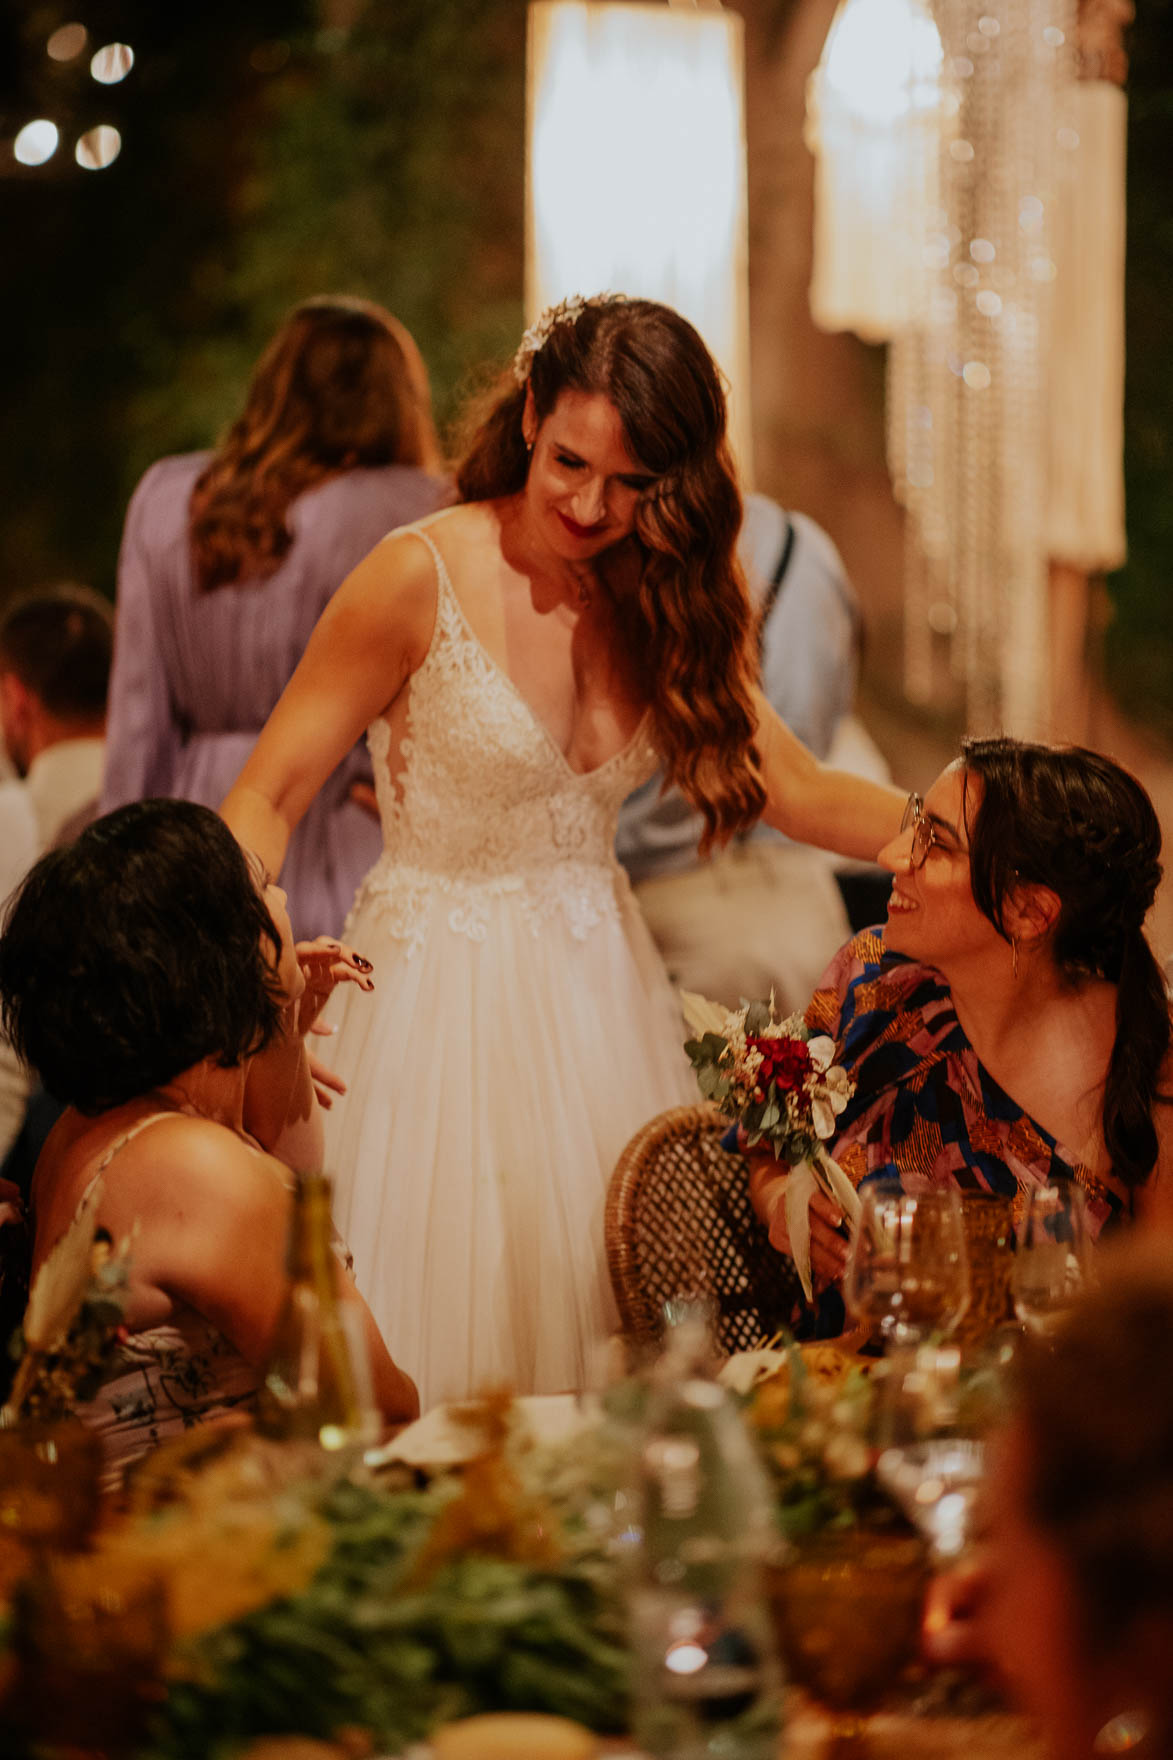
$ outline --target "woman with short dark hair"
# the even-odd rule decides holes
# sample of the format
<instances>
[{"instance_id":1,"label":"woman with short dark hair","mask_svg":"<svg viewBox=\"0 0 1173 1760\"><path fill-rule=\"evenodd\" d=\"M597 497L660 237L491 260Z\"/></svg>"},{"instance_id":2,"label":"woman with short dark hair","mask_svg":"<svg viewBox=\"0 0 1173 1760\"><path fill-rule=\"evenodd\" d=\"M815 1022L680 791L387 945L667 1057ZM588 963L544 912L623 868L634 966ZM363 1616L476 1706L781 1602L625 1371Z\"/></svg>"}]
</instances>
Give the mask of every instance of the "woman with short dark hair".
<instances>
[{"instance_id":1,"label":"woman with short dark hair","mask_svg":"<svg viewBox=\"0 0 1173 1760\"><path fill-rule=\"evenodd\" d=\"M183 801L145 801L96 821L72 844L42 857L17 893L0 940L0 1004L6 1033L67 1109L39 1156L31 1197L34 1273L96 1187L95 1223L117 1240L133 1236L127 1339L107 1384L81 1415L102 1431L114 1480L131 1460L172 1431L254 1403L266 1350L284 1298L291 1167L311 1172L322 1165L321 1119L305 1052L305 1036L337 983L372 984L368 962L332 939L294 946L283 893L247 856L211 810ZM364 1308L377 1400L388 1421L415 1415L415 1389L395 1366Z\"/></svg>"}]
</instances>

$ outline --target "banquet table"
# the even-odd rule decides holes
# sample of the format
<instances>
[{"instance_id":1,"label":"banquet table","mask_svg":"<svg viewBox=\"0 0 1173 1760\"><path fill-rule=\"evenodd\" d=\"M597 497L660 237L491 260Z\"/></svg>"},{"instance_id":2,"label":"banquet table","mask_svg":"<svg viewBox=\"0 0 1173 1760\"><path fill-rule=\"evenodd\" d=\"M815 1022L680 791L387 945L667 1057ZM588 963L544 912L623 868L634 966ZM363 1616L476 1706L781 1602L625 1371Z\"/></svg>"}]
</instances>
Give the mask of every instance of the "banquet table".
<instances>
[{"instance_id":1,"label":"banquet table","mask_svg":"<svg viewBox=\"0 0 1173 1760\"><path fill-rule=\"evenodd\" d=\"M960 1715L915 1709L915 1694L908 1706L895 1705L867 1716L862 1723L860 1760L1020 1760L1044 1760L1044 1746L1032 1722L1012 1712ZM475 1454L478 1443L449 1407L436 1407L405 1429L374 1457L383 1464L395 1462L421 1470L452 1469ZM833 1717L798 1689L788 1689L779 1744L779 1760L830 1760L837 1746ZM591 1425L590 1402L572 1394L523 1397L515 1402L519 1423L536 1444L553 1447L566 1446ZM627 1737L601 1738L598 1753L607 1760L649 1760ZM411 1755L411 1760L428 1760L426 1747Z\"/></svg>"}]
</instances>

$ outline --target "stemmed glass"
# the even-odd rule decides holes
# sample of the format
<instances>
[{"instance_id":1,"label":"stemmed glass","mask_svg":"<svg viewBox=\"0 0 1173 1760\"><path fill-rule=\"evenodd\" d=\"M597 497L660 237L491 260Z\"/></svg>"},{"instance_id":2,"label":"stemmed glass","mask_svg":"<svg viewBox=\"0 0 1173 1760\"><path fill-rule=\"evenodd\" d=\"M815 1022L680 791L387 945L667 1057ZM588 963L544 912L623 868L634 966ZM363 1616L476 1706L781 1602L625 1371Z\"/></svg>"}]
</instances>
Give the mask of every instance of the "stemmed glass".
<instances>
[{"instance_id":1,"label":"stemmed glass","mask_svg":"<svg viewBox=\"0 0 1173 1760\"><path fill-rule=\"evenodd\" d=\"M1089 1277L1089 1232L1085 1193L1073 1179L1055 1179L1031 1188L1018 1234L1011 1286L1016 1315L1027 1331L1043 1337L1051 1333L1085 1288Z\"/></svg>"},{"instance_id":2,"label":"stemmed glass","mask_svg":"<svg viewBox=\"0 0 1173 1760\"><path fill-rule=\"evenodd\" d=\"M900 1349L915 1346L933 1333L946 1333L960 1320L969 1302L969 1272L960 1194L951 1189L909 1194L894 1182L871 1182L862 1188L862 1207L845 1270L843 1290L846 1306L857 1319L878 1325L886 1347Z\"/></svg>"},{"instance_id":3,"label":"stemmed glass","mask_svg":"<svg viewBox=\"0 0 1173 1760\"><path fill-rule=\"evenodd\" d=\"M961 1196L952 1189L907 1194L896 1184L884 1182L864 1187L861 1213L844 1278L844 1300L857 1318L878 1324L887 1349L879 1425L885 1445L877 1461L877 1476L931 1545L932 1556L939 1562L962 1551L984 1464L982 1442L964 1434L958 1422L960 1352L928 1342L932 1334L947 1334L964 1315L971 1295Z\"/></svg>"},{"instance_id":4,"label":"stemmed glass","mask_svg":"<svg viewBox=\"0 0 1173 1760\"><path fill-rule=\"evenodd\" d=\"M972 1515L985 1469L985 1444L971 1414L964 1413L960 1379L961 1353L956 1347L923 1346L888 1364L893 1383L886 1396L884 1425L886 1443L875 1464L878 1479L929 1543L932 1560L937 1564L959 1557L968 1541Z\"/></svg>"}]
</instances>

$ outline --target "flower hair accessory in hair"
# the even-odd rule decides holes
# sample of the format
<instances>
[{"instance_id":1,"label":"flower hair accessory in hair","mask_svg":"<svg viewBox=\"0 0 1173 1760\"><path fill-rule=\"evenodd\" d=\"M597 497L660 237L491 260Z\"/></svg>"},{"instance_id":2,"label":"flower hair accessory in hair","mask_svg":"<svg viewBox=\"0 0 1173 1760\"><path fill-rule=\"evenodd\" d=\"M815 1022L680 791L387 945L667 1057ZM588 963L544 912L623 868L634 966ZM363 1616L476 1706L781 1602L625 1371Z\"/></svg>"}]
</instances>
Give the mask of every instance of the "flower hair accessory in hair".
<instances>
[{"instance_id":1,"label":"flower hair accessory in hair","mask_svg":"<svg viewBox=\"0 0 1173 1760\"><path fill-rule=\"evenodd\" d=\"M522 387L528 384L534 358L540 353L553 330L562 324L575 322L588 307L626 302L626 295L609 293L587 297L577 293L547 308L524 333L513 361L513 374L518 385Z\"/></svg>"}]
</instances>

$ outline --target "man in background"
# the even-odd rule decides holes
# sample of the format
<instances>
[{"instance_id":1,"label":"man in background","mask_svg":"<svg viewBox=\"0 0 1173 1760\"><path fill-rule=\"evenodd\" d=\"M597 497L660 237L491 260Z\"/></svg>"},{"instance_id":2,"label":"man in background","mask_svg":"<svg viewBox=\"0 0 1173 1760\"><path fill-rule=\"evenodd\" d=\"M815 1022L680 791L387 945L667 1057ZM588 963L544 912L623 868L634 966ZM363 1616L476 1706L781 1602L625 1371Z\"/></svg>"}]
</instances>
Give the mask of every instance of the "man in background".
<instances>
[{"instance_id":1,"label":"man in background","mask_svg":"<svg viewBox=\"0 0 1173 1760\"><path fill-rule=\"evenodd\" d=\"M20 597L0 617L0 732L16 777L0 784L0 904L5 903L33 863L51 846L76 834L95 814L102 782L106 698L113 646L113 614L108 602L86 588L63 586ZM5 1041L0 1040L0 1158L8 1153L24 1122L30 1082Z\"/></svg>"},{"instance_id":2,"label":"man in background","mask_svg":"<svg viewBox=\"0 0 1173 1760\"><path fill-rule=\"evenodd\" d=\"M672 979L682 987L734 1008L741 998L767 998L772 988L783 1012L805 1007L830 958L849 936L850 924L828 855L794 843L762 824L701 863L697 853L704 820L675 789L662 794L658 775L627 799L620 815L616 849ZM856 599L838 552L827 534L808 516L788 513L763 494L748 495L737 549L760 620L761 685L766 696L788 726L820 760L842 750L848 768L858 767L843 746L858 678L860 622ZM864 752L871 744L859 729Z\"/></svg>"},{"instance_id":3,"label":"man in background","mask_svg":"<svg viewBox=\"0 0 1173 1760\"><path fill-rule=\"evenodd\" d=\"M96 814L103 773L106 700L113 648L113 612L107 602L85 588L64 586L19 597L0 615L0 734L16 777L0 783L0 908L36 861L49 848L76 835ZM0 1036L0 1355L0 1398L7 1392L13 1367L4 1348L22 1313L27 1292L29 1246L23 1223L23 1208L40 1148L62 1108L32 1081L5 1038Z\"/></svg>"}]
</instances>

